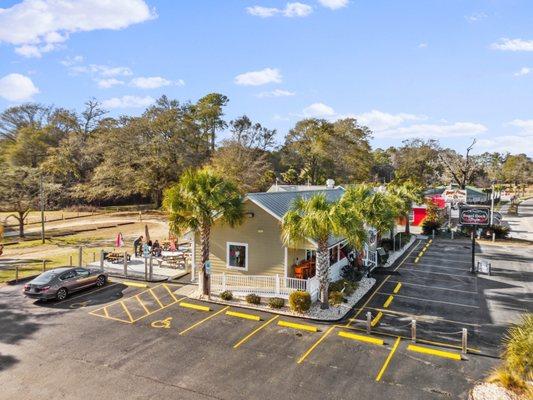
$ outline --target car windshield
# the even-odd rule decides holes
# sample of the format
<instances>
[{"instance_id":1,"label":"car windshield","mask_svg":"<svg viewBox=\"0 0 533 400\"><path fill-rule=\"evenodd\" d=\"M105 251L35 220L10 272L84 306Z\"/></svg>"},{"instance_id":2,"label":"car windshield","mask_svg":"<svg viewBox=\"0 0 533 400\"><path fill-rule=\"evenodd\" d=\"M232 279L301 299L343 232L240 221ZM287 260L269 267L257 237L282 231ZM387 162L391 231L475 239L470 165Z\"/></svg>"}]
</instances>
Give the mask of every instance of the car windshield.
<instances>
[{"instance_id":1,"label":"car windshield","mask_svg":"<svg viewBox=\"0 0 533 400\"><path fill-rule=\"evenodd\" d=\"M53 278L57 276L59 272L52 270L43 273L33 280L32 283L37 284L42 284L50 282Z\"/></svg>"}]
</instances>

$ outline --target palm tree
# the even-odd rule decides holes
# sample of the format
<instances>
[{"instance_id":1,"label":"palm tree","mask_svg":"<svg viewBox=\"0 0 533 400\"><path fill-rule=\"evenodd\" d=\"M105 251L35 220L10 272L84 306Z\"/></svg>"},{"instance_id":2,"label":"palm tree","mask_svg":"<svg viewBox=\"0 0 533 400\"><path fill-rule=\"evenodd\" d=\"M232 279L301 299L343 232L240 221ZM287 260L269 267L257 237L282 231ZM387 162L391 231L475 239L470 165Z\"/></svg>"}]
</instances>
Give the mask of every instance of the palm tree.
<instances>
[{"instance_id":1,"label":"palm tree","mask_svg":"<svg viewBox=\"0 0 533 400\"><path fill-rule=\"evenodd\" d=\"M414 182L412 181L406 181L400 184L392 184L388 187L390 192L396 199L397 208L401 215L403 215L405 219L405 233L410 234L409 215L413 204L419 204L424 201L423 188Z\"/></svg>"},{"instance_id":2,"label":"palm tree","mask_svg":"<svg viewBox=\"0 0 533 400\"><path fill-rule=\"evenodd\" d=\"M399 204L394 196L390 192L382 191L372 186L367 184L358 184L347 189L340 202L346 207L352 208L353 212L359 214L364 222L378 231L378 239L385 232L389 230L394 226L395 220L399 212Z\"/></svg>"},{"instance_id":3,"label":"palm tree","mask_svg":"<svg viewBox=\"0 0 533 400\"><path fill-rule=\"evenodd\" d=\"M319 300L321 304L321 308L325 309L329 307L328 291L329 281L329 263L328 238L332 235L343 237L356 248L361 248L363 243L366 239L366 233L362 220L348 208L341 207L338 202L329 202L323 193L314 195L308 199L296 198L282 220L282 239L285 244L300 243L308 239L313 240L317 246L317 261L316 268L319 281Z\"/></svg>"},{"instance_id":4,"label":"palm tree","mask_svg":"<svg viewBox=\"0 0 533 400\"><path fill-rule=\"evenodd\" d=\"M181 177L178 183L164 191L163 207L170 213L169 219L171 228L177 235L189 230L198 231L200 235L201 259L200 269L202 273L199 282L202 294L208 294L208 288L206 284L208 277L204 266L209 259L209 247L211 227L216 219L233 227L241 223L243 218L243 210L242 199L236 186L232 183L227 181L207 168L197 170L188 170Z\"/></svg>"}]
</instances>

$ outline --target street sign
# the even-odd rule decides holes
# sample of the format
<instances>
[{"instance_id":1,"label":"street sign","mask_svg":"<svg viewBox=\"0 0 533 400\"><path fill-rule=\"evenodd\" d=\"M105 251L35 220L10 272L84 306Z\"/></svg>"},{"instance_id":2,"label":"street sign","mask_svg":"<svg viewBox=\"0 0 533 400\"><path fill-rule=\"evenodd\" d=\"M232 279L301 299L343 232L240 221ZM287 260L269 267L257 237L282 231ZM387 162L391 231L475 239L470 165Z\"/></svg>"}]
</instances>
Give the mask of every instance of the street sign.
<instances>
[{"instance_id":1,"label":"street sign","mask_svg":"<svg viewBox=\"0 0 533 400\"><path fill-rule=\"evenodd\" d=\"M459 213L459 224L466 226L488 226L490 223L490 208L481 207L481 206L468 207L462 206Z\"/></svg>"}]
</instances>

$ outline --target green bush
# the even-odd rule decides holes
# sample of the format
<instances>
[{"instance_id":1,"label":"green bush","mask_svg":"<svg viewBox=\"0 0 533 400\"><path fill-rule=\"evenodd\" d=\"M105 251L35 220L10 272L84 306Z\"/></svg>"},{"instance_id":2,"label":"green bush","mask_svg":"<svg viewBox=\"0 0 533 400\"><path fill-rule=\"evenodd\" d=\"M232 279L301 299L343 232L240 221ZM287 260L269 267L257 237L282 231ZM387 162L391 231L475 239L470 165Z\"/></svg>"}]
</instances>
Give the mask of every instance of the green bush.
<instances>
[{"instance_id":1,"label":"green bush","mask_svg":"<svg viewBox=\"0 0 533 400\"><path fill-rule=\"evenodd\" d=\"M310 293L303 291L295 291L290 294L289 299L289 305L291 310L297 312L301 313L305 312L309 310L311 306L311 297Z\"/></svg>"},{"instance_id":2,"label":"green bush","mask_svg":"<svg viewBox=\"0 0 533 400\"><path fill-rule=\"evenodd\" d=\"M231 291L227 290L220 294L220 297L222 300L229 301L233 299L233 295Z\"/></svg>"},{"instance_id":3,"label":"green bush","mask_svg":"<svg viewBox=\"0 0 533 400\"><path fill-rule=\"evenodd\" d=\"M334 306L340 305L344 300L344 298L343 293L342 293L338 291L330 291L329 294L329 303Z\"/></svg>"},{"instance_id":4,"label":"green bush","mask_svg":"<svg viewBox=\"0 0 533 400\"><path fill-rule=\"evenodd\" d=\"M274 297L269 299L268 304L271 308L278 309L282 308L284 306L285 302L286 301L282 298Z\"/></svg>"},{"instance_id":5,"label":"green bush","mask_svg":"<svg viewBox=\"0 0 533 400\"><path fill-rule=\"evenodd\" d=\"M261 300L261 297L255 294L248 294L245 298L247 303L256 305L260 304Z\"/></svg>"},{"instance_id":6,"label":"green bush","mask_svg":"<svg viewBox=\"0 0 533 400\"><path fill-rule=\"evenodd\" d=\"M332 281L329 285L329 292L341 292L347 297L351 296L355 291L356 290L358 285L357 282L350 281L346 279L340 279L340 280L333 282Z\"/></svg>"},{"instance_id":7,"label":"green bush","mask_svg":"<svg viewBox=\"0 0 533 400\"><path fill-rule=\"evenodd\" d=\"M489 380L498 382L509 389L521 392L525 391L529 395L533 395L533 389L526 383L533 379L533 362L532 358L533 350L533 314L529 313L524 315L520 323L509 328L504 338L504 351L502 355L502 362L493 373Z\"/></svg>"},{"instance_id":8,"label":"green bush","mask_svg":"<svg viewBox=\"0 0 533 400\"><path fill-rule=\"evenodd\" d=\"M509 235L510 231L510 228L505 226L497 225L495 225L491 228L494 233L495 233L495 237L498 238L505 238Z\"/></svg>"},{"instance_id":9,"label":"green bush","mask_svg":"<svg viewBox=\"0 0 533 400\"><path fill-rule=\"evenodd\" d=\"M436 221L430 220L426 218L422 223L422 230L423 234L428 235L432 234L433 230L435 231L435 234L438 234L441 226L442 225L440 221Z\"/></svg>"}]
</instances>

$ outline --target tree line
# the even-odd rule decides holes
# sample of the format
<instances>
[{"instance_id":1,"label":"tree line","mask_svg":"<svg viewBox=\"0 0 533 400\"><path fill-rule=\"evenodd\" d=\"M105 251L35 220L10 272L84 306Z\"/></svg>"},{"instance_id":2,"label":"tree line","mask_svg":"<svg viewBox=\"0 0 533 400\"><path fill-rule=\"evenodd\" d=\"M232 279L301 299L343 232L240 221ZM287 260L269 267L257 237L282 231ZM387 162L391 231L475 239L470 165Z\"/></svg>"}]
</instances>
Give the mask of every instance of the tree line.
<instances>
[{"instance_id":1,"label":"tree line","mask_svg":"<svg viewBox=\"0 0 533 400\"><path fill-rule=\"evenodd\" d=\"M225 116L225 109L230 99L220 93L211 93L194 102L182 102L162 96L139 116L110 117L96 100L89 100L81 112L59 107L30 103L7 108L0 115L0 209L16 211L19 219L36 204L41 186L46 194L47 207L61 207L76 204L101 205L151 202L160 207L164 189L176 182L184 171L208 165L234 183L240 192L264 191L275 182L290 184L324 184L329 177L342 184L369 182L412 181L424 187L453 182L461 187L471 184L487 187L495 180L517 186L527 184L531 173L532 160L523 154L486 153L471 156L471 147L462 154L441 146L437 140L410 139L400 146L383 149L371 148L372 131L352 117L334 121L310 118L298 121L281 142L276 131L268 128L244 115L228 122ZM217 140L223 132L226 140Z\"/></svg>"}]
</instances>

